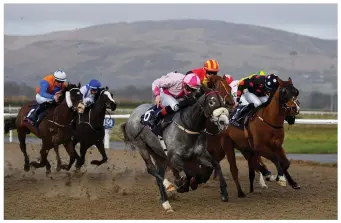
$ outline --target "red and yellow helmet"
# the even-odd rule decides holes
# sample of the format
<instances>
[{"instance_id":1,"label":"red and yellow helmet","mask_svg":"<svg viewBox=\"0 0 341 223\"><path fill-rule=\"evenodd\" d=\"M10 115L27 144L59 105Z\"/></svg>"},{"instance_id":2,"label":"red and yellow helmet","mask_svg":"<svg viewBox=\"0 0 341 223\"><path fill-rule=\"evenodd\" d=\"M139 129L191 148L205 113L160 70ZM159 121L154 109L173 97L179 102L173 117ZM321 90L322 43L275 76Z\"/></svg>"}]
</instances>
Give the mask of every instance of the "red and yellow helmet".
<instances>
[{"instance_id":1,"label":"red and yellow helmet","mask_svg":"<svg viewBox=\"0 0 341 223\"><path fill-rule=\"evenodd\" d=\"M209 72L219 72L219 65L217 61L212 59L211 60L207 60L204 64L204 70L208 71Z\"/></svg>"}]
</instances>

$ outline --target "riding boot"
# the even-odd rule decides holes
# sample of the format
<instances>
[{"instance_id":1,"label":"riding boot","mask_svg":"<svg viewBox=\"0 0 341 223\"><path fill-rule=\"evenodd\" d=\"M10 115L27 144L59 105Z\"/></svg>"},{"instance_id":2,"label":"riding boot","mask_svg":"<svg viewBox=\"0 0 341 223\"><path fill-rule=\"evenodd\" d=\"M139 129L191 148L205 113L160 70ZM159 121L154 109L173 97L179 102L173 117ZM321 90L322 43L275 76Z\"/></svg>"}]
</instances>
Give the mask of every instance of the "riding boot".
<instances>
[{"instance_id":1,"label":"riding boot","mask_svg":"<svg viewBox=\"0 0 341 223\"><path fill-rule=\"evenodd\" d=\"M33 120L35 121L33 121L35 126L39 123L41 114L44 112L47 106L47 103L43 103L42 104L41 103L35 111L34 110Z\"/></svg>"},{"instance_id":2,"label":"riding boot","mask_svg":"<svg viewBox=\"0 0 341 223\"><path fill-rule=\"evenodd\" d=\"M161 126L160 124L162 119L168 114L170 114L174 112L170 106L167 106L163 108L156 116L152 124L152 130L155 134L160 135L161 133Z\"/></svg>"},{"instance_id":3,"label":"riding boot","mask_svg":"<svg viewBox=\"0 0 341 223\"><path fill-rule=\"evenodd\" d=\"M248 104L245 110L247 115L251 116L254 112L256 109L255 105L253 104L255 103L252 103Z\"/></svg>"},{"instance_id":4,"label":"riding boot","mask_svg":"<svg viewBox=\"0 0 341 223\"><path fill-rule=\"evenodd\" d=\"M42 104L38 104L38 107L31 113L26 117L25 117L24 121L25 121L31 124L31 125L35 125L36 123L37 116L39 113L40 107L41 109Z\"/></svg>"},{"instance_id":5,"label":"riding boot","mask_svg":"<svg viewBox=\"0 0 341 223\"><path fill-rule=\"evenodd\" d=\"M254 103L251 103L247 105L246 104L246 108L245 106L242 111L241 111L236 119L237 122L241 120L243 118L248 114L250 115L253 111L255 108Z\"/></svg>"}]
</instances>

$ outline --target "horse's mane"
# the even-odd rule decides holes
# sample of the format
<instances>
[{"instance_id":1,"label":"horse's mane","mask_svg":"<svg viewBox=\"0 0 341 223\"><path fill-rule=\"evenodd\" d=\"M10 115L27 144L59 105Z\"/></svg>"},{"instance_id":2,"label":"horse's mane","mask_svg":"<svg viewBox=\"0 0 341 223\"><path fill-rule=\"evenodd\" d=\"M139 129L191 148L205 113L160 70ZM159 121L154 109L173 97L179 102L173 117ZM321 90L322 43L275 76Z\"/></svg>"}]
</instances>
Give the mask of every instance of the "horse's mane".
<instances>
[{"instance_id":1,"label":"horse's mane","mask_svg":"<svg viewBox=\"0 0 341 223\"><path fill-rule=\"evenodd\" d=\"M66 92L71 90L73 88L79 88L81 87L81 83L79 81L78 85L74 84L70 84L70 82L62 91L61 89L60 101L63 101L65 98L65 94Z\"/></svg>"},{"instance_id":2,"label":"horse's mane","mask_svg":"<svg viewBox=\"0 0 341 223\"><path fill-rule=\"evenodd\" d=\"M216 75L212 75L208 78L207 87L212 88L213 88L215 84L219 81L223 81L224 79L223 77Z\"/></svg>"}]
</instances>

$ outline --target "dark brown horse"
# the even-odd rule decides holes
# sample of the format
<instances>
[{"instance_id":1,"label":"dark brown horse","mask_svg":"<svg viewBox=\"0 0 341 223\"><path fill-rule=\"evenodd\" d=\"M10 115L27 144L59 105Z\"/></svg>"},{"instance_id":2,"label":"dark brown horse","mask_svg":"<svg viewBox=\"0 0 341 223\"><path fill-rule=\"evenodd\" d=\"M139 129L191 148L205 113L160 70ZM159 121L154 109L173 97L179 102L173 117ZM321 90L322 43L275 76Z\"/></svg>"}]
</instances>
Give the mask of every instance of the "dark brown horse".
<instances>
[{"instance_id":1,"label":"dark brown horse","mask_svg":"<svg viewBox=\"0 0 341 223\"><path fill-rule=\"evenodd\" d=\"M79 115L76 120L76 123L74 133L74 137L72 141L74 147L79 141L80 145L80 159L78 159L76 165L76 169L79 170L85 161L85 157L87 149L92 145L96 145L99 151L102 156L102 160L95 160L91 161L91 164L99 166L106 162L108 158L106 154L103 141L105 134L105 130L103 124L105 116L106 110L108 108L115 112L116 107L116 103L111 92L109 91L108 87L99 89L95 97L95 102L91 108L86 110L82 116Z\"/></svg>"},{"instance_id":2,"label":"dark brown horse","mask_svg":"<svg viewBox=\"0 0 341 223\"><path fill-rule=\"evenodd\" d=\"M72 134L72 123L77 113L82 114L84 111L83 96L79 89L80 83L78 86L70 84L61 92L60 99L61 103L57 104L57 106L52 105L47 108L45 116L41 120L38 127L33 126L23 121L25 117L34 105L36 101L30 101L22 106L17 116L5 121L5 132L11 129L17 129L19 142L20 142L20 147L25 159L24 170L29 171L31 165L36 168L40 168L46 166L46 172L47 174L51 172L51 166L47 158L48 152L53 146L56 150L57 145L63 144L67 151L70 157L70 161L69 165L61 165L60 167L63 169L69 170L77 157L77 153L73 150L71 138ZM31 133L42 139L42 146L40 152L40 163L34 162L30 163L26 148L26 134L28 134ZM57 157L59 157L59 153L57 153Z\"/></svg>"},{"instance_id":3,"label":"dark brown horse","mask_svg":"<svg viewBox=\"0 0 341 223\"><path fill-rule=\"evenodd\" d=\"M238 170L236 164L234 148L238 148L248 160L249 167L250 189L252 193L253 189L254 170L260 170L260 167L257 156L262 156L272 161L276 166L278 173L278 180L281 186L286 186L286 181L283 175L286 177L290 185L295 189L299 189L300 187L291 177L288 171L290 163L285 154L284 148L282 146L284 138L284 129L283 127L285 118L288 114L293 116L299 114L299 104L297 97L299 93L292 83L291 78L287 81L283 81L278 78L279 85L275 92L272 93L267 104L260 107L255 114L248 118L246 118L244 131L230 125L227 130L223 132L223 136L221 139L221 143L228 158L230 165L230 169L234 180L237 186L238 194L243 195L238 178Z\"/></svg>"}]
</instances>

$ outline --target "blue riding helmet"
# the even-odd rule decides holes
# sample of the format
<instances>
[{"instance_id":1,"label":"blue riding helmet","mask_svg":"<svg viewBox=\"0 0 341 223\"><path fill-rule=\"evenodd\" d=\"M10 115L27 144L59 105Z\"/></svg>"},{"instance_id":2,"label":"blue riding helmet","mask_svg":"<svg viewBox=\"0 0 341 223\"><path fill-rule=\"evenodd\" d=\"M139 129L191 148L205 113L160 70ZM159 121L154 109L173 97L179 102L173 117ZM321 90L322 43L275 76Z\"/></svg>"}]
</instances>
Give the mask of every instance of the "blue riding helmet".
<instances>
[{"instance_id":1,"label":"blue riding helmet","mask_svg":"<svg viewBox=\"0 0 341 223\"><path fill-rule=\"evenodd\" d=\"M100 81L99 81L95 79L94 79L90 81L88 85L90 89L98 89L102 86L101 85Z\"/></svg>"}]
</instances>

